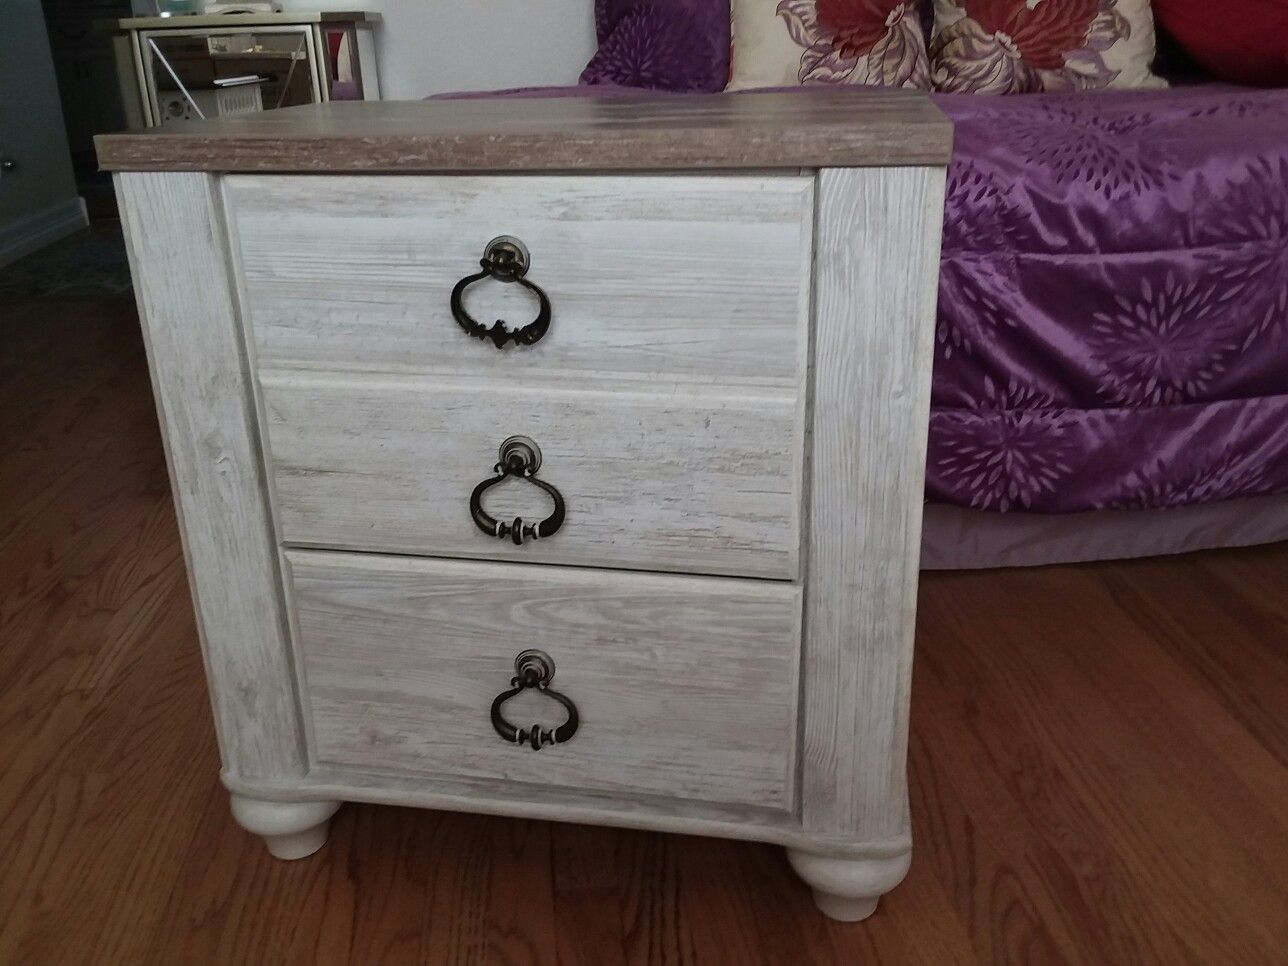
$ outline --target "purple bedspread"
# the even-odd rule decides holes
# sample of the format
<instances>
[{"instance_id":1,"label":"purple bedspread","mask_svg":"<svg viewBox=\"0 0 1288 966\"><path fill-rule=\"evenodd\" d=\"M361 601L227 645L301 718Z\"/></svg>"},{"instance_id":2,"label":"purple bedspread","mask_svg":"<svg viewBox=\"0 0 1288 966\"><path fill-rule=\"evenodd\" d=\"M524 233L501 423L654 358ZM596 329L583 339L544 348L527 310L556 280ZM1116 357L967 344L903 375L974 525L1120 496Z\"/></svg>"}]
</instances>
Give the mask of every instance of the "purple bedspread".
<instances>
[{"instance_id":1,"label":"purple bedspread","mask_svg":"<svg viewBox=\"0 0 1288 966\"><path fill-rule=\"evenodd\" d=\"M933 500L986 509L1061 512L1100 508L1169 507L1288 490L1288 92L1193 88L1168 91L1006 97L940 96L936 101L955 121L955 150L949 178L937 329L927 490Z\"/></svg>"},{"instance_id":2,"label":"purple bedspread","mask_svg":"<svg viewBox=\"0 0 1288 966\"><path fill-rule=\"evenodd\" d=\"M1288 90L1251 91L1224 86L1161 91L1004 96L941 95L934 99L957 125L945 216L926 493L934 501L996 511L1066 512L1105 508L1161 508L1288 491ZM598 87L524 92L531 94L628 94L622 89Z\"/></svg>"}]
</instances>

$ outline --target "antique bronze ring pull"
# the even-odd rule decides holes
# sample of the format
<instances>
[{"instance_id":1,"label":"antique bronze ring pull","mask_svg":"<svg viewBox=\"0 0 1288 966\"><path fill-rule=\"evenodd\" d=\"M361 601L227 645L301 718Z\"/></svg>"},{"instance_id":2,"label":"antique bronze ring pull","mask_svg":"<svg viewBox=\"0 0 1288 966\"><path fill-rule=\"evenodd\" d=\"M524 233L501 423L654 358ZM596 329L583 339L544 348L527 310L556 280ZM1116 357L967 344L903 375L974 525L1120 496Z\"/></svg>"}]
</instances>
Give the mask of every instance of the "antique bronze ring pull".
<instances>
[{"instance_id":1,"label":"antique bronze ring pull","mask_svg":"<svg viewBox=\"0 0 1288 966\"><path fill-rule=\"evenodd\" d=\"M490 339L499 350L511 342L521 345L533 345L545 335L551 320L551 304L543 290L525 278L530 262L530 257L526 246L519 240L510 236L499 236L488 243L480 263L482 271L458 280L451 293L450 304L454 319L471 336L481 339ZM487 277L506 283L516 282L536 295L539 301L538 314L533 321L515 330L508 329L504 320L498 319L489 327L475 320L463 307L463 293L468 286Z\"/></svg>"},{"instance_id":2,"label":"antique bronze ring pull","mask_svg":"<svg viewBox=\"0 0 1288 966\"><path fill-rule=\"evenodd\" d=\"M554 661L541 650L529 649L517 655L514 662L516 674L511 680L511 689L501 693L494 700L491 707L491 721L496 732L507 742L521 745L527 744L535 751L548 744L561 744L571 739L579 727L579 715L575 704L566 696L549 688L549 683L555 672ZM526 689L534 689L552 699L564 708L567 717L564 723L553 729L544 729L535 723L529 728L517 728L504 717L501 706Z\"/></svg>"},{"instance_id":3,"label":"antique bronze ring pull","mask_svg":"<svg viewBox=\"0 0 1288 966\"><path fill-rule=\"evenodd\" d=\"M472 519L482 532L502 539L508 536L515 545L522 545L526 539L539 539L549 537L561 527L565 517L565 505L562 495L554 486L536 477L541 461L541 453L536 443L527 437L511 436L500 445L498 462L494 467L495 476L477 484L471 493L469 506ZM553 502L553 509L548 517L536 524L526 522L518 515L510 522L503 522L490 514L482 507L482 497L487 490L503 481L508 477L514 477L528 481L548 494Z\"/></svg>"}]
</instances>

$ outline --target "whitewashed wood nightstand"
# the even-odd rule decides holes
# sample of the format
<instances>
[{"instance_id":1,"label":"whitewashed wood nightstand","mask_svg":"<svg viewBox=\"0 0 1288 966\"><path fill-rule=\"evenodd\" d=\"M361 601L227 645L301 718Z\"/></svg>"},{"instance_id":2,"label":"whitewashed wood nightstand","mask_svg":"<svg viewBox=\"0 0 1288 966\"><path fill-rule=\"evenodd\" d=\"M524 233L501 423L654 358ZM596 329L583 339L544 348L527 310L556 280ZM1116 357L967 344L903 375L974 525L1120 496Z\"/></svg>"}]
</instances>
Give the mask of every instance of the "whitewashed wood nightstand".
<instances>
[{"instance_id":1,"label":"whitewashed wood nightstand","mask_svg":"<svg viewBox=\"0 0 1288 966\"><path fill-rule=\"evenodd\" d=\"M341 801L389 803L780 842L828 916L859 920L906 874L910 852L905 755L936 279L950 125L923 97L903 92L842 92L705 97L335 104L100 138L100 159L116 178L188 563L233 815L283 859L312 854Z\"/></svg>"}]
</instances>

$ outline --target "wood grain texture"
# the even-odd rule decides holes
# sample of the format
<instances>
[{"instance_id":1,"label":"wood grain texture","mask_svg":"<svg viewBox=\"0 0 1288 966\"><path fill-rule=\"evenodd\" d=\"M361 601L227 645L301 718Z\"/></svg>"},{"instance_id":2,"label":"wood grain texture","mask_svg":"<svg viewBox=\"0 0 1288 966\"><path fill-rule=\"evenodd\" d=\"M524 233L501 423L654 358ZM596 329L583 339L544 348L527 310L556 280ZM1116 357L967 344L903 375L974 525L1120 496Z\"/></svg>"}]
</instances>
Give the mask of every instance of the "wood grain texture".
<instances>
[{"instance_id":1,"label":"wood grain texture","mask_svg":"<svg viewBox=\"0 0 1288 966\"><path fill-rule=\"evenodd\" d=\"M279 863L231 820L218 769L197 639L143 351L130 301L8 300L0 309L0 695L0 962L43 964L314 964L559 962L569 964L910 964L1277 964L1288 941L1288 834L1281 805L1288 797L1288 599L1288 545L1128 562L922 577L913 689L911 759L912 820L917 841L911 872L868 922L853 927L824 921L778 848L735 841L382 806L345 805L325 849L301 863Z\"/></svg>"},{"instance_id":2,"label":"wood grain texture","mask_svg":"<svg viewBox=\"0 0 1288 966\"><path fill-rule=\"evenodd\" d=\"M212 177L195 174L119 174L116 183L158 411L167 450L225 767L238 774L263 778L303 773L303 742L289 656L289 639L252 399L239 322L234 312L232 272L223 245L222 211Z\"/></svg>"},{"instance_id":3,"label":"wood grain texture","mask_svg":"<svg viewBox=\"0 0 1288 966\"><path fill-rule=\"evenodd\" d=\"M517 382L532 376L579 378L595 374L797 388L801 385L809 307L809 261L813 229L813 178L796 176L677 176L227 177L223 183L244 282L246 306L260 365L463 373ZM551 327L539 344L500 350L463 332L450 313L450 295L457 280L477 272L486 242L503 234L523 239L533 256L528 278L545 290L554 308ZM485 326L502 317L514 329L536 317L537 298L519 286L488 280L466 289L464 306Z\"/></svg>"},{"instance_id":4,"label":"wood grain texture","mask_svg":"<svg viewBox=\"0 0 1288 966\"><path fill-rule=\"evenodd\" d=\"M790 810L794 804L800 594L797 588L735 581L298 551L288 555L316 762L366 772L388 770L434 777L482 778L537 786L609 791L632 803L639 794ZM552 687L576 702L581 725L571 742L538 751L501 742L488 718L493 697L511 687L515 655L529 646L546 651L557 664ZM529 690L507 702L504 714L518 726L556 727L566 715L552 700Z\"/></svg>"},{"instance_id":5,"label":"wood grain texture","mask_svg":"<svg viewBox=\"0 0 1288 966\"><path fill-rule=\"evenodd\" d=\"M693 389L666 394L637 390L586 391L554 385L517 389L482 381L265 372L261 382L278 520L285 542L319 547L791 579L798 564L801 440L796 422L797 400L779 395L733 396ZM472 488L493 475L500 443L514 433L531 437L543 451L540 477L560 490L567 506L566 522L552 537L518 546L479 531L468 512ZM551 512L551 498L526 482L511 479L485 493L484 505L497 519L539 521Z\"/></svg>"},{"instance_id":6,"label":"wood grain texture","mask_svg":"<svg viewBox=\"0 0 1288 966\"><path fill-rule=\"evenodd\" d=\"M920 92L868 89L780 93L655 95L616 97L440 99L427 101L335 102L199 122L184 122L136 133L99 135L95 138L100 166L107 170L170 170L292 172L386 171L627 170L854 167L911 164L946 165L951 149L951 124Z\"/></svg>"},{"instance_id":7,"label":"wood grain texture","mask_svg":"<svg viewBox=\"0 0 1288 966\"><path fill-rule=\"evenodd\" d=\"M802 819L807 831L854 834L858 839L895 839L908 829L905 756L927 430L944 171L935 167L883 170L828 170L819 172L810 484L810 528L806 581Z\"/></svg>"}]
</instances>

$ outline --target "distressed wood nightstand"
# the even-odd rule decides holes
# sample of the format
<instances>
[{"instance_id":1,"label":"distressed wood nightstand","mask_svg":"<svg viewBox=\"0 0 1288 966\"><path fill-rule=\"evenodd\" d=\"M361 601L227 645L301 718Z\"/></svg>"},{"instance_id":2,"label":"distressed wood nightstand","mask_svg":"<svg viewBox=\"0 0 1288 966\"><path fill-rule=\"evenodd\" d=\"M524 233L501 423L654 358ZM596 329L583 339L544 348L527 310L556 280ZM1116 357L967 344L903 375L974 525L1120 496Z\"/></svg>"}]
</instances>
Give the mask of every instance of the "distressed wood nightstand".
<instances>
[{"instance_id":1,"label":"distressed wood nightstand","mask_svg":"<svg viewBox=\"0 0 1288 966\"><path fill-rule=\"evenodd\" d=\"M301 858L323 845L328 819L344 800L423 806L780 842L828 916L858 920L907 872L910 850L905 751L940 222L951 126L922 96L900 92L838 91L803 94L323 105L99 139L100 160L116 177L184 541L233 815L281 858Z\"/></svg>"}]
</instances>

